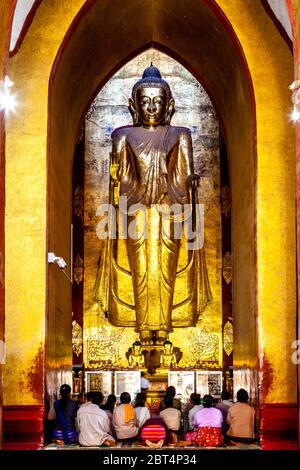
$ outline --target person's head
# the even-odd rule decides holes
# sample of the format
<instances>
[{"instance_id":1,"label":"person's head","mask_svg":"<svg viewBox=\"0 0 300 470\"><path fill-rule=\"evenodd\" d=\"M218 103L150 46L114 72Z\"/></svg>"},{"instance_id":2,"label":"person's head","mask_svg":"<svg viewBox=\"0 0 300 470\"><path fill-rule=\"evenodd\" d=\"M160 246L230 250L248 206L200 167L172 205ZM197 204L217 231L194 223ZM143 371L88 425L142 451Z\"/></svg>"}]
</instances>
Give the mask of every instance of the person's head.
<instances>
[{"instance_id":1,"label":"person's head","mask_svg":"<svg viewBox=\"0 0 300 470\"><path fill-rule=\"evenodd\" d=\"M173 398L174 398L176 394L176 390L174 386L169 386L166 391L166 395L171 396Z\"/></svg>"},{"instance_id":2,"label":"person's head","mask_svg":"<svg viewBox=\"0 0 300 470\"><path fill-rule=\"evenodd\" d=\"M120 396L120 400L121 404L127 404L131 403L131 397L129 393L127 392L122 392Z\"/></svg>"},{"instance_id":3,"label":"person's head","mask_svg":"<svg viewBox=\"0 0 300 470\"><path fill-rule=\"evenodd\" d=\"M92 399L93 391L92 393L91 391L87 393L86 398L87 396L87 401L91 401Z\"/></svg>"},{"instance_id":4,"label":"person's head","mask_svg":"<svg viewBox=\"0 0 300 470\"><path fill-rule=\"evenodd\" d=\"M249 398L248 392L244 389L239 389L237 393L237 401L241 403L247 403Z\"/></svg>"},{"instance_id":5,"label":"person's head","mask_svg":"<svg viewBox=\"0 0 300 470\"><path fill-rule=\"evenodd\" d=\"M98 391L100 392L92 392L91 401L94 404L100 406L103 401L103 396L102 392Z\"/></svg>"},{"instance_id":6,"label":"person's head","mask_svg":"<svg viewBox=\"0 0 300 470\"><path fill-rule=\"evenodd\" d=\"M116 402L116 396L113 394L109 394L106 401L106 404L110 406L114 406Z\"/></svg>"},{"instance_id":7,"label":"person's head","mask_svg":"<svg viewBox=\"0 0 300 470\"><path fill-rule=\"evenodd\" d=\"M141 375L142 378L146 376L146 373L143 371L142 370Z\"/></svg>"},{"instance_id":8,"label":"person's head","mask_svg":"<svg viewBox=\"0 0 300 470\"><path fill-rule=\"evenodd\" d=\"M172 396L168 395L166 395L164 399L164 402L165 408L173 408L173 403L174 401Z\"/></svg>"},{"instance_id":9,"label":"person's head","mask_svg":"<svg viewBox=\"0 0 300 470\"><path fill-rule=\"evenodd\" d=\"M146 398L144 393L138 393L136 396L135 403L135 407L144 407L145 405Z\"/></svg>"},{"instance_id":10,"label":"person's head","mask_svg":"<svg viewBox=\"0 0 300 470\"><path fill-rule=\"evenodd\" d=\"M71 387L67 384L62 384L60 388L60 395L62 399L68 399L70 397L71 393Z\"/></svg>"},{"instance_id":11,"label":"person's head","mask_svg":"<svg viewBox=\"0 0 300 470\"><path fill-rule=\"evenodd\" d=\"M67 404L70 398L71 392L71 387L67 384L62 384L60 388L60 407L62 411L67 407Z\"/></svg>"},{"instance_id":12,"label":"person's head","mask_svg":"<svg viewBox=\"0 0 300 470\"><path fill-rule=\"evenodd\" d=\"M208 408L213 407L214 403L214 398L210 395L204 395L203 400L202 399L203 406L204 408Z\"/></svg>"},{"instance_id":13,"label":"person's head","mask_svg":"<svg viewBox=\"0 0 300 470\"><path fill-rule=\"evenodd\" d=\"M102 405L101 406L102 409L107 410L108 410L113 413L116 402L116 396L113 394L111 394L107 396L106 403Z\"/></svg>"},{"instance_id":14,"label":"person's head","mask_svg":"<svg viewBox=\"0 0 300 470\"><path fill-rule=\"evenodd\" d=\"M190 396L190 400L191 404L195 405L193 406L200 405L200 398L201 398L200 394L196 393L192 393Z\"/></svg>"},{"instance_id":15,"label":"person's head","mask_svg":"<svg viewBox=\"0 0 300 470\"><path fill-rule=\"evenodd\" d=\"M174 111L175 104L168 83L164 80L162 78L159 70L151 64L151 65L144 70L142 78L135 83L132 92L132 99L129 99L129 109L132 115L134 124L143 126L149 128L157 127L158 125L169 124Z\"/></svg>"},{"instance_id":16,"label":"person's head","mask_svg":"<svg viewBox=\"0 0 300 470\"><path fill-rule=\"evenodd\" d=\"M221 400L228 400L230 399L230 395L228 391L224 390L223 390L221 394Z\"/></svg>"}]
</instances>

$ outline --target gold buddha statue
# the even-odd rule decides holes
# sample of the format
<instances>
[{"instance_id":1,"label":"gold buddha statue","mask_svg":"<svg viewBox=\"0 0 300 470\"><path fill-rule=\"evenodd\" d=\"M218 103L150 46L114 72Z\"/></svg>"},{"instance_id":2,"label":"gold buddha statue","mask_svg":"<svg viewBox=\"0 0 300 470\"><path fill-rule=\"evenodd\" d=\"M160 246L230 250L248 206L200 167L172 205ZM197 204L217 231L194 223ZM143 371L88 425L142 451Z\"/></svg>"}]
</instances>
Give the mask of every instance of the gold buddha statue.
<instances>
[{"instance_id":1,"label":"gold buddha statue","mask_svg":"<svg viewBox=\"0 0 300 470\"><path fill-rule=\"evenodd\" d=\"M172 342L168 341L167 340L164 344L164 350L162 354L161 355L160 361L161 367L166 368L177 365L177 359L175 354L173 351L173 346Z\"/></svg>"},{"instance_id":2,"label":"gold buddha statue","mask_svg":"<svg viewBox=\"0 0 300 470\"><path fill-rule=\"evenodd\" d=\"M140 367L144 367L145 363L144 356L142 352L141 346L141 342L137 341L135 341L130 349L126 354L129 366L132 367L138 366Z\"/></svg>"},{"instance_id":3,"label":"gold buddha statue","mask_svg":"<svg viewBox=\"0 0 300 470\"><path fill-rule=\"evenodd\" d=\"M175 104L169 85L162 77L158 69L152 65L144 70L142 78L133 87L129 108L133 118L133 125L117 128L112 134L112 149L110 169L110 202L114 208L109 217L111 227L115 222L116 228L110 230L100 257L94 289L94 298L103 310L112 325L125 327L134 327L143 345L163 345L174 327L194 326L211 297L203 246L189 249L188 244L192 236L177 231L189 218L195 228L197 197L196 188L199 183L199 176L194 174L191 135L189 128L170 126Z\"/></svg>"}]
</instances>

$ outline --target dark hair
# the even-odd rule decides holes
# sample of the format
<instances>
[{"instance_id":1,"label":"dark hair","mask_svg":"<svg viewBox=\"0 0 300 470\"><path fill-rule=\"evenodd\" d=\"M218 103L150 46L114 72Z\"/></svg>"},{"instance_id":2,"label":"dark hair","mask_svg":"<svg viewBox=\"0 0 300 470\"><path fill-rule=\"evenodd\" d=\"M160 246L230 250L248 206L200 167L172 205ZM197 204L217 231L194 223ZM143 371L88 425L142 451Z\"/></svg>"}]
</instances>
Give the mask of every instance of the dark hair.
<instances>
[{"instance_id":1,"label":"dark hair","mask_svg":"<svg viewBox=\"0 0 300 470\"><path fill-rule=\"evenodd\" d=\"M127 392L122 392L120 396L120 400L121 404L129 404L131 401L131 397L129 393Z\"/></svg>"},{"instance_id":2,"label":"dark hair","mask_svg":"<svg viewBox=\"0 0 300 470\"><path fill-rule=\"evenodd\" d=\"M93 392L89 391L86 396L87 400L87 401L91 401L92 399Z\"/></svg>"},{"instance_id":3,"label":"dark hair","mask_svg":"<svg viewBox=\"0 0 300 470\"><path fill-rule=\"evenodd\" d=\"M103 400L103 396L102 392L98 391L100 392L92 392L91 401L94 404L100 406Z\"/></svg>"},{"instance_id":4,"label":"dark hair","mask_svg":"<svg viewBox=\"0 0 300 470\"><path fill-rule=\"evenodd\" d=\"M169 386L166 391L166 395L170 396L170 397L174 398L176 394L176 390L174 386Z\"/></svg>"},{"instance_id":5,"label":"dark hair","mask_svg":"<svg viewBox=\"0 0 300 470\"><path fill-rule=\"evenodd\" d=\"M113 394L112 394L108 395L108 396L105 404L101 405L101 408L104 410L108 410L112 412L113 413L114 408L116 401L116 396Z\"/></svg>"},{"instance_id":6,"label":"dark hair","mask_svg":"<svg viewBox=\"0 0 300 470\"><path fill-rule=\"evenodd\" d=\"M66 407L69 400L71 391L71 387L67 384L63 384L60 388L60 395L61 397L59 401L61 411L64 411Z\"/></svg>"},{"instance_id":7,"label":"dark hair","mask_svg":"<svg viewBox=\"0 0 300 470\"><path fill-rule=\"evenodd\" d=\"M203 398L203 406L204 408L208 408L213 407L214 403L214 398L210 395L205 395Z\"/></svg>"},{"instance_id":8,"label":"dark hair","mask_svg":"<svg viewBox=\"0 0 300 470\"><path fill-rule=\"evenodd\" d=\"M200 394L196 393L192 393L190 396L190 401L195 405L200 405L200 398L201 398Z\"/></svg>"},{"instance_id":9,"label":"dark hair","mask_svg":"<svg viewBox=\"0 0 300 470\"><path fill-rule=\"evenodd\" d=\"M237 393L237 401L243 403L247 403L249 398L248 392L244 389L239 389Z\"/></svg>"},{"instance_id":10,"label":"dark hair","mask_svg":"<svg viewBox=\"0 0 300 470\"><path fill-rule=\"evenodd\" d=\"M146 375L144 371L141 371L141 377L144 377Z\"/></svg>"},{"instance_id":11,"label":"dark hair","mask_svg":"<svg viewBox=\"0 0 300 470\"><path fill-rule=\"evenodd\" d=\"M230 395L228 391L224 390L223 390L221 394L221 399L224 400L228 400L230 399Z\"/></svg>"},{"instance_id":12,"label":"dark hair","mask_svg":"<svg viewBox=\"0 0 300 470\"><path fill-rule=\"evenodd\" d=\"M135 400L135 408L138 407L144 407L145 405L146 398L144 393L138 393Z\"/></svg>"},{"instance_id":13,"label":"dark hair","mask_svg":"<svg viewBox=\"0 0 300 470\"><path fill-rule=\"evenodd\" d=\"M164 399L164 404L166 408L172 408L173 406L173 397L169 395L166 395Z\"/></svg>"}]
</instances>

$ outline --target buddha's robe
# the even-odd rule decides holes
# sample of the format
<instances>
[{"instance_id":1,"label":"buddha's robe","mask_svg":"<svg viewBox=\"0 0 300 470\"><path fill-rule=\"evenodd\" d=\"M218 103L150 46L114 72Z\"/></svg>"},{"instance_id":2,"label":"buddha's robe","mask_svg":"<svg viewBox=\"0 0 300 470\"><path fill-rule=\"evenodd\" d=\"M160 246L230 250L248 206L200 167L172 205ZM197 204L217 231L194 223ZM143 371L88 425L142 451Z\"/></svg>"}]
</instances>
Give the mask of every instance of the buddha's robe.
<instances>
[{"instance_id":1,"label":"buddha's robe","mask_svg":"<svg viewBox=\"0 0 300 470\"><path fill-rule=\"evenodd\" d=\"M116 240L107 240L100 260L94 292L94 296L106 312L111 323L118 326L135 326L136 331L147 330L159 330L172 331L174 326L194 326L211 296L203 249L187 250L187 238L181 235L182 226L193 214L187 177L193 174L192 143L189 129L165 125L153 129L129 126L117 129L112 134L113 147L112 163L118 166L118 183L119 203L117 219L119 223ZM167 217L171 207L171 217Z\"/></svg>"}]
</instances>

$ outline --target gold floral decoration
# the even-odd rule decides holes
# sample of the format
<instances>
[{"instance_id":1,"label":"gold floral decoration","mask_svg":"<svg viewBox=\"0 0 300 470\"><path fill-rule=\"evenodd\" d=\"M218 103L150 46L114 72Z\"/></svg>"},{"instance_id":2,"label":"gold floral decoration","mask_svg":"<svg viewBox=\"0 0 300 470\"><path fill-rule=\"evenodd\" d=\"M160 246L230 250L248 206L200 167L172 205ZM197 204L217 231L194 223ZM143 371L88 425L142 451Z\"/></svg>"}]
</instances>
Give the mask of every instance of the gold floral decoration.
<instances>
[{"instance_id":1,"label":"gold floral decoration","mask_svg":"<svg viewBox=\"0 0 300 470\"><path fill-rule=\"evenodd\" d=\"M113 331L111 328L103 326L99 330L98 334L92 336L88 339L87 344L88 361L93 363L94 361L100 364L116 364L120 358L119 357L119 344L121 340L124 330L124 328Z\"/></svg>"},{"instance_id":2,"label":"gold floral decoration","mask_svg":"<svg viewBox=\"0 0 300 470\"><path fill-rule=\"evenodd\" d=\"M232 257L231 253L228 252L224 255L223 260L223 277L226 283L229 284L232 280Z\"/></svg>"},{"instance_id":3,"label":"gold floral decoration","mask_svg":"<svg viewBox=\"0 0 300 470\"><path fill-rule=\"evenodd\" d=\"M74 214L80 218L83 224L83 200L84 194L83 189L79 186L77 186L77 187L74 194Z\"/></svg>"},{"instance_id":4,"label":"gold floral decoration","mask_svg":"<svg viewBox=\"0 0 300 470\"><path fill-rule=\"evenodd\" d=\"M203 329L190 333L189 337L190 345L190 353L192 360L192 362L196 363L207 361L219 362L219 338L218 334L212 333L208 333L204 327Z\"/></svg>"},{"instance_id":5,"label":"gold floral decoration","mask_svg":"<svg viewBox=\"0 0 300 470\"><path fill-rule=\"evenodd\" d=\"M78 284L80 284L83 280L83 260L79 254L77 254L74 264L74 271L73 269L74 277L74 281Z\"/></svg>"},{"instance_id":6,"label":"gold floral decoration","mask_svg":"<svg viewBox=\"0 0 300 470\"><path fill-rule=\"evenodd\" d=\"M83 348L83 333L82 328L75 319L72 322L72 349L74 353L78 356L82 353Z\"/></svg>"},{"instance_id":7,"label":"gold floral decoration","mask_svg":"<svg viewBox=\"0 0 300 470\"><path fill-rule=\"evenodd\" d=\"M222 188L221 195L221 199L222 213L224 213L225 217L229 217L231 209L231 202L230 189L227 184Z\"/></svg>"},{"instance_id":8,"label":"gold floral decoration","mask_svg":"<svg viewBox=\"0 0 300 470\"><path fill-rule=\"evenodd\" d=\"M233 324L229 321L227 321L224 326L223 333L223 345L225 353L229 356L232 353L233 349Z\"/></svg>"}]
</instances>

